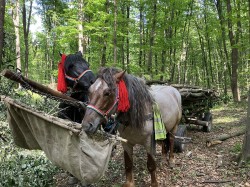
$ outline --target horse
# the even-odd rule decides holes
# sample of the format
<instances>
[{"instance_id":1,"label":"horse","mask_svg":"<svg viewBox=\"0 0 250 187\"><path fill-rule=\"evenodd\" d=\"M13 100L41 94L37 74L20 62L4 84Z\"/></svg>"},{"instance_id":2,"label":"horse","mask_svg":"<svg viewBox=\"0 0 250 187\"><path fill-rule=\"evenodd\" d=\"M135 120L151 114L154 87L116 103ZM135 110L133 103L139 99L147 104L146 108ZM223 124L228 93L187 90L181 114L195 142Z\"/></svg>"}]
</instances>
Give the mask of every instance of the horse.
<instances>
[{"instance_id":1,"label":"horse","mask_svg":"<svg viewBox=\"0 0 250 187\"><path fill-rule=\"evenodd\" d=\"M173 153L174 145L174 134L176 133L177 127L181 118L181 96L177 89L170 86L156 86L148 87L141 79L114 68L100 68L96 81L89 87L89 103L86 109L85 115L82 122L82 127L85 132L92 134L98 130L100 124L106 122L110 116L115 115L115 119L119 122L118 131L121 137L128 140L127 142L123 142L125 169L126 181L123 185L123 187L134 187L134 180L132 168L133 166L133 149L134 145L139 144L145 148L147 153L147 167L151 176L151 187L158 187L156 172L155 152L154 141L153 110L153 106L155 102L158 104L166 130L170 135L168 141L170 149L169 158L169 163L174 165L174 157ZM163 141L163 148L162 153L165 157L166 149L165 141Z\"/></svg>"},{"instance_id":2,"label":"horse","mask_svg":"<svg viewBox=\"0 0 250 187\"><path fill-rule=\"evenodd\" d=\"M66 55L60 53L61 59L61 61L59 65L58 80L58 90L64 93L67 92L67 87L71 88L71 92L70 95L73 99L74 98L83 102L87 102L88 98L88 90L90 86L94 82L96 78L94 74L89 68L90 66L88 62L82 57L82 53L79 51L78 53ZM81 123L82 120L84 115L84 111L81 109L69 105L65 103L61 102L59 105L59 109L62 110L58 113L58 117L65 119L69 119L75 122Z\"/></svg>"}]
</instances>

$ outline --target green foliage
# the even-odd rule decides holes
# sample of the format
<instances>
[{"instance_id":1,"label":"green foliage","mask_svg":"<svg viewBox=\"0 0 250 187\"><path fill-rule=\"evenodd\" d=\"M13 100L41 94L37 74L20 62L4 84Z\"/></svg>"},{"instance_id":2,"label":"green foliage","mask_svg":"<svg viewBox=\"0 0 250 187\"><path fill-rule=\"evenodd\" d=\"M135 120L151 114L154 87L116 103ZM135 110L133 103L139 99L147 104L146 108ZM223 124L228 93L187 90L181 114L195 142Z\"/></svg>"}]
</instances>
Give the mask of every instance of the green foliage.
<instances>
[{"instance_id":1,"label":"green foliage","mask_svg":"<svg viewBox=\"0 0 250 187\"><path fill-rule=\"evenodd\" d=\"M227 13L226 1L221 1L222 14L224 18L220 20L216 5L217 1L193 1L189 0L171 1L137 1L126 0L117 2L117 35L117 67L125 69L130 73L140 76L144 75L150 79L157 79L170 80L174 83L189 84L198 86L215 88L223 92L223 84L230 88L231 82L229 68L232 68L230 53L232 49L228 34L228 20L232 21L235 35L239 43L233 46L239 48L238 75L238 82L241 93L245 93L249 86L249 50L249 29L248 2L241 2L240 7L237 3L232 3L232 13ZM101 65L110 66L114 65L114 42L115 6L114 1L100 0L85 0L81 11L79 9L80 1L59 1L39 0L36 14L41 15L43 31L30 37L29 78L42 83L49 84L52 80L56 81L57 71L57 63L60 59L58 51L68 54L78 52L78 25L82 23L84 36L87 40L86 50L83 56L91 63L91 68L96 72ZM5 35L4 62L15 58L15 36L13 32L13 25L10 10L10 5L7 1L5 24ZM24 50L23 34L21 31L21 60L24 60ZM153 37L153 45L150 44L153 22L155 18L156 22ZM150 49L152 49L152 68L148 70ZM226 102L231 99L230 93L223 93L227 96L222 99ZM81 13L84 18L83 22L78 21ZM154 18L154 2L156 2L156 14ZM15 59L9 63L15 65ZM238 24L241 28L237 29Z\"/></svg>"},{"instance_id":2,"label":"green foliage","mask_svg":"<svg viewBox=\"0 0 250 187\"><path fill-rule=\"evenodd\" d=\"M53 186L53 175L60 170L52 164L45 156L40 153L31 152L27 154L26 152L21 152L21 149L16 148L12 145L1 147L0 158L1 156L0 163L0 176L1 180L0 182L0 186L6 187L19 186L21 187L26 186L38 187L45 186Z\"/></svg>"},{"instance_id":3,"label":"green foliage","mask_svg":"<svg viewBox=\"0 0 250 187\"><path fill-rule=\"evenodd\" d=\"M0 102L0 136L1 134L0 143L0 182L0 186L7 187L17 186L20 187L27 186L34 187L49 186L53 186L53 177L55 173L56 173L60 170L50 162L41 151L30 151L19 148L14 145L13 138L9 127L7 122L7 111L6 107L3 102ZM55 106L55 102L47 100L39 95L29 92L31 91L19 90L15 89L11 83L5 79L1 78L0 87L0 95L10 96L13 98L37 109L46 111L51 110Z\"/></svg>"},{"instance_id":4,"label":"green foliage","mask_svg":"<svg viewBox=\"0 0 250 187\"><path fill-rule=\"evenodd\" d=\"M242 143L237 143L232 147L231 151L236 154L240 154L242 151Z\"/></svg>"}]
</instances>

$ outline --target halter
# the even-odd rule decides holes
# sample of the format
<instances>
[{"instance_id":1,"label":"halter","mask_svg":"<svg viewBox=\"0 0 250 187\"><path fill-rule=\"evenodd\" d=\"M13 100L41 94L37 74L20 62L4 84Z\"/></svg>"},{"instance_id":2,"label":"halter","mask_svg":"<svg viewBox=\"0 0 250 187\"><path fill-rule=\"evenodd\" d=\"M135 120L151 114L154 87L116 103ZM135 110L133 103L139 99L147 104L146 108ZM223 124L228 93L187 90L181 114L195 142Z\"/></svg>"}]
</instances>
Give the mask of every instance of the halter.
<instances>
[{"instance_id":1,"label":"halter","mask_svg":"<svg viewBox=\"0 0 250 187\"><path fill-rule=\"evenodd\" d=\"M65 73L65 78L67 78L67 79L72 81L76 83L74 84L73 88L75 88L81 78L88 72L93 72L89 69L88 69L84 71L76 78L70 76Z\"/></svg>"},{"instance_id":2,"label":"halter","mask_svg":"<svg viewBox=\"0 0 250 187\"><path fill-rule=\"evenodd\" d=\"M119 90L117 87L116 92L116 97L114 102L112 106L105 112L101 110L95 106L91 104L88 104L86 107L90 109L91 109L96 112L100 115L107 121L108 121L108 118L111 114L111 112L118 103L119 101Z\"/></svg>"}]
</instances>

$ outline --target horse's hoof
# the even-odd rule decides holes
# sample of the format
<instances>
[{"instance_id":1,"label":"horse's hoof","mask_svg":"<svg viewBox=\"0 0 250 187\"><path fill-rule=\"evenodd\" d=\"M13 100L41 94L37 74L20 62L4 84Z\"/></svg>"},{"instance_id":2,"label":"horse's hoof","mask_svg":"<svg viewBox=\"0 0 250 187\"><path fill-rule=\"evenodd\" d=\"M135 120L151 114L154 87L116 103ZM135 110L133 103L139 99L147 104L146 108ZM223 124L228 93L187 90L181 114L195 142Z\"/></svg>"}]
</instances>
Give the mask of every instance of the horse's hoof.
<instances>
[{"instance_id":1,"label":"horse's hoof","mask_svg":"<svg viewBox=\"0 0 250 187\"><path fill-rule=\"evenodd\" d=\"M127 182L123 184L122 187L135 187L134 183L130 182Z\"/></svg>"}]
</instances>

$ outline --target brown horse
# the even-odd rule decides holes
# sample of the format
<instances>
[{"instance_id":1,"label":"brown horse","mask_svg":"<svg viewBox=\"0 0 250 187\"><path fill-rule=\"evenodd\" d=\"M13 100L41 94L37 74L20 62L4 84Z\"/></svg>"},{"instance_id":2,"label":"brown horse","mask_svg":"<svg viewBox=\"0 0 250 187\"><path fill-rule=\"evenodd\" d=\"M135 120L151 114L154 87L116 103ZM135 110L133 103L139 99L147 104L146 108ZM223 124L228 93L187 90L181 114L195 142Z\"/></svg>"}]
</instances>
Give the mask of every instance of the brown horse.
<instances>
[{"instance_id":1,"label":"brown horse","mask_svg":"<svg viewBox=\"0 0 250 187\"><path fill-rule=\"evenodd\" d=\"M159 106L167 132L170 132L170 153L169 162L174 164L173 147L174 135L181 116L181 97L179 93L175 88L167 86L153 86L151 89L139 79L131 75L113 68L104 68L100 70L96 80L89 90L89 103L82 124L84 130L89 133L95 133L99 125L107 120L112 114L116 114L116 119L120 124L118 129L120 136L128 140L128 142L123 144L125 165L126 181L123 187L130 187L134 186L134 179L132 170L133 164L133 147L136 143L144 146L147 152L147 167L151 175L151 185L154 187L158 186L156 174L155 152L153 144L154 138L154 131L152 115L154 102L157 102ZM162 152L166 154L166 149Z\"/></svg>"}]
</instances>

